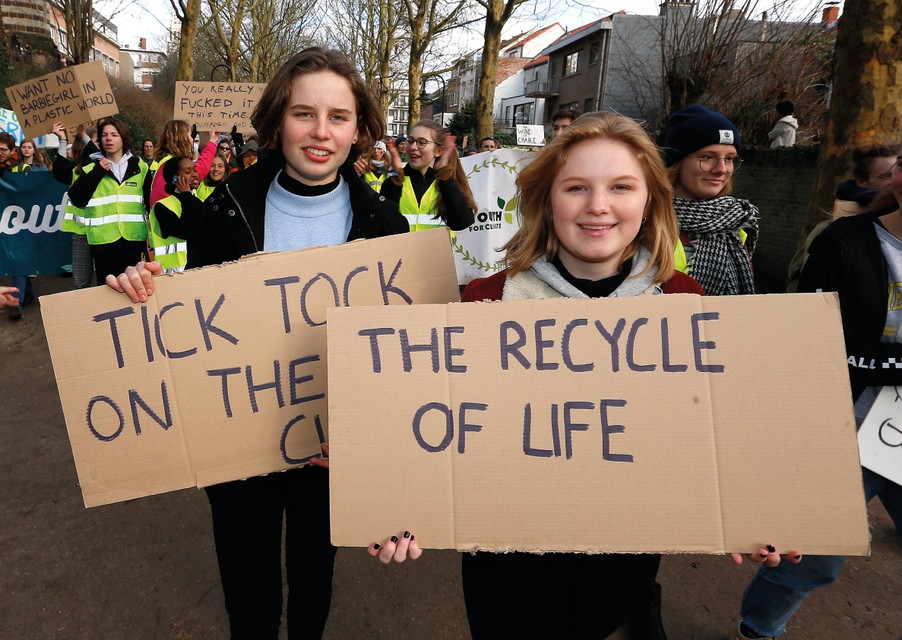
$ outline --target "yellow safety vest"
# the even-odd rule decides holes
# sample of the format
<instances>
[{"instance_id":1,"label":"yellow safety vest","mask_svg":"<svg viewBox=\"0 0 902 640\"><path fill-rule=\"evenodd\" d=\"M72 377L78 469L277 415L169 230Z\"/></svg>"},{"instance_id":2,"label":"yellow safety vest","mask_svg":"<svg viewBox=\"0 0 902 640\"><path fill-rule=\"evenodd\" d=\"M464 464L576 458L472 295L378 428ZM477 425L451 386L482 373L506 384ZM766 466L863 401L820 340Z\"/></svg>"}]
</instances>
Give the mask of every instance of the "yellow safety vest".
<instances>
[{"instance_id":1,"label":"yellow safety vest","mask_svg":"<svg viewBox=\"0 0 902 640\"><path fill-rule=\"evenodd\" d=\"M74 206L69 199L67 193L63 222L61 226L62 231L81 235L85 235L87 231L84 221L85 218L84 209ZM74 184L75 180L78 177L73 168L70 184Z\"/></svg>"},{"instance_id":2,"label":"yellow safety vest","mask_svg":"<svg viewBox=\"0 0 902 640\"><path fill-rule=\"evenodd\" d=\"M201 182L194 192L195 196L202 202L208 199L218 185L208 186L203 180Z\"/></svg>"},{"instance_id":3,"label":"yellow safety vest","mask_svg":"<svg viewBox=\"0 0 902 640\"><path fill-rule=\"evenodd\" d=\"M159 262L166 272L174 272L183 271L187 263L187 245L186 240L173 236L163 237L154 210L157 205L161 204L181 217L182 211L181 203L175 195L170 195L156 202L149 215L148 234L148 242L154 254L154 259Z\"/></svg>"},{"instance_id":4,"label":"yellow safety vest","mask_svg":"<svg viewBox=\"0 0 902 640\"><path fill-rule=\"evenodd\" d=\"M387 176L387 174L377 175L371 171L366 171L362 177L367 184L376 192L380 192L381 187Z\"/></svg>"},{"instance_id":5,"label":"yellow safety vest","mask_svg":"<svg viewBox=\"0 0 902 640\"><path fill-rule=\"evenodd\" d=\"M416 196L409 177L404 177L399 205L400 212L407 218L411 231L427 230L445 225L441 218L434 217L439 213L439 204L440 196L437 186L437 180L433 182L427 189L419 203L417 201Z\"/></svg>"},{"instance_id":6,"label":"yellow safety vest","mask_svg":"<svg viewBox=\"0 0 902 640\"><path fill-rule=\"evenodd\" d=\"M90 200L84 210L84 218L80 220L85 226L89 244L98 245L113 243L121 238L131 241L144 241L147 237L147 228L143 195L143 186L148 170L147 164L139 160L140 173L130 176L121 183L107 174L102 178ZM98 169L96 164L91 164L84 167L85 174Z\"/></svg>"}]
</instances>

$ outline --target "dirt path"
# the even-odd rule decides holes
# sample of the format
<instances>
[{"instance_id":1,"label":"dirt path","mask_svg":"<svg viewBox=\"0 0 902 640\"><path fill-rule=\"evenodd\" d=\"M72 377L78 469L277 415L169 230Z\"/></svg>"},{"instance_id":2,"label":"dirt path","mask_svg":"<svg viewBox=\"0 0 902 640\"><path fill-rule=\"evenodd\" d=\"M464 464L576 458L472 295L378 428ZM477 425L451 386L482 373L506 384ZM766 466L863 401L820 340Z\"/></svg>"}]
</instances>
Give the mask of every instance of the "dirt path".
<instances>
[{"instance_id":1,"label":"dirt path","mask_svg":"<svg viewBox=\"0 0 902 640\"><path fill-rule=\"evenodd\" d=\"M30 306L21 322L13 323L0 315L0 372L3 382L3 408L0 417L2 500L0 535L0 639L214 639L227 637L227 626L212 543L207 503L203 492L190 490L86 510L79 491L38 307ZM340 550L335 574L333 606L326 634L328 639L432 639L468 637L459 576L459 558L455 552L428 552L414 565L382 567L355 548ZM902 635L902 543L881 505L871 505L872 557L850 559L838 583L812 596L792 623L785 640L899 640ZM734 567L726 557L684 556L666 557L659 577L664 587L664 618L671 640L691 639L722 640L735 621L741 593L752 567ZM38 295L69 289L69 280L50 277L36 279Z\"/></svg>"}]
</instances>

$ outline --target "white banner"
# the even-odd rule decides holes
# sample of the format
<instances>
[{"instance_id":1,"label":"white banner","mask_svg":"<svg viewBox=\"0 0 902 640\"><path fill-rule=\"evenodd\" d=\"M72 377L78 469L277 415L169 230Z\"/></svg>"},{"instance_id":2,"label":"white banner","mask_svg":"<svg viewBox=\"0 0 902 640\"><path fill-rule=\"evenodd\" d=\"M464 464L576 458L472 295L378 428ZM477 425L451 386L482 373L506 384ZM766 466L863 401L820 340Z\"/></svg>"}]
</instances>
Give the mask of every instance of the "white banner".
<instances>
[{"instance_id":1,"label":"white banner","mask_svg":"<svg viewBox=\"0 0 902 640\"><path fill-rule=\"evenodd\" d=\"M0 107L0 130L12 135L15 140L17 145L21 144L24 139L24 134L14 111ZM41 148L58 148L59 144L59 140L54 134L49 134L35 139L36 145Z\"/></svg>"},{"instance_id":2,"label":"white banner","mask_svg":"<svg viewBox=\"0 0 902 640\"><path fill-rule=\"evenodd\" d=\"M499 263L503 256L501 249L519 228L518 211L515 182L518 172L534 157L532 152L509 149L504 149L493 152L486 152L460 159L478 207L475 223L469 229L456 232L451 238L459 284L465 284L474 279L490 276L503 268Z\"/></svg>"},{"instance_id":3,"label":"white banner","mask_svg":"<svg viewBox=\"0 0 902 640\"><path fill-rule=\"evenodd\" d=\"M902 484L902 386L884 386L881 390L870 411L866 417L858 433L859 448L861 464L872 471L898 484Z\"/></svg>"}]
</instances>

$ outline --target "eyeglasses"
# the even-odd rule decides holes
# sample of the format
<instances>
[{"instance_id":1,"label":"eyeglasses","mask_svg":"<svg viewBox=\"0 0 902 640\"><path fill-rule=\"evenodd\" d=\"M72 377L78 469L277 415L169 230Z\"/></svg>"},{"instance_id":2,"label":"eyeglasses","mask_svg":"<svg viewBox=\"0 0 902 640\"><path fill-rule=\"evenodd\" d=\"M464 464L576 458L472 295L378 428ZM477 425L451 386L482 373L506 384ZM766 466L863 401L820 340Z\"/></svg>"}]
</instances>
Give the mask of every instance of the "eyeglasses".
<instances>
[{"instance_id":1,"label":"eyeglasses","mask_svg":"<svg viewBox=\"0 0 902 640\"><path fill-rule=\"evenodd\" d=\"M697 157L701 171L714 171L722 160L724 163L725 170L729 172L738 170L743 161L739 156L730 157L722 157L709 154L704 154Z\"/></svg>"},{"instance_id":2,"label":"eyeglasses","mask_svg":"<svg viewBox=\"0 0 902 640\"><path fill-rule=\"evenodd\" d=\"M231 148L227 145L221 145L217 148L220 150L223 151L227 151Z\"/></svg>"},{"instance_id":3,"label":"eyeglasses","mask_svg":"<svg viewBox=\"0 0 902 640\"><path fill-rule=\"evenodd\" d=\"M420 148L425 147L430 144L436 144L436 143L427 139L423 138L407 138L406 141L410 147L415 144Z\"/></svg>"}]
</instances>

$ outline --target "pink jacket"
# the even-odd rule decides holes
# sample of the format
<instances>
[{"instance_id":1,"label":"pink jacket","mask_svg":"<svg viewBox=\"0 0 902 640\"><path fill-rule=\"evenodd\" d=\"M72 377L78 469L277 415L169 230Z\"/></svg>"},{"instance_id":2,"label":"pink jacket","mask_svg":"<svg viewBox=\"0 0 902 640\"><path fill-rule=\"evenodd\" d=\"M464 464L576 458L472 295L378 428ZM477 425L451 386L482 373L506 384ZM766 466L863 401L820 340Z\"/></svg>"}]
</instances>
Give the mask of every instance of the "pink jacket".
<instances>
[{"instance_id":1,"label":"pink jacket","mask_svg":"<svg viewBox=\"0 0 902 640\"><path fill-rule=\"evenodd\" d=\"M196 167L199 180L204 180L208 173L217 149L216 141L211 140L202 149L196 162ZM161 200L169 195L165 190L165 185L162 169L165 161L158 166L151 185L150 196L148 204L148 210L151 210L157 201Z\"/></svg>"}]
</instances>

